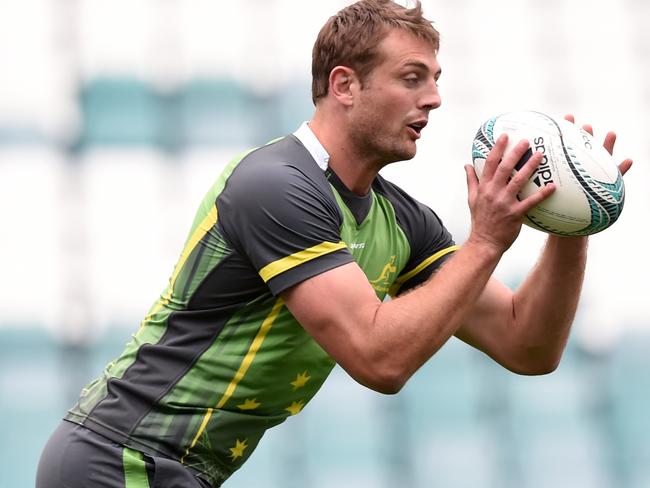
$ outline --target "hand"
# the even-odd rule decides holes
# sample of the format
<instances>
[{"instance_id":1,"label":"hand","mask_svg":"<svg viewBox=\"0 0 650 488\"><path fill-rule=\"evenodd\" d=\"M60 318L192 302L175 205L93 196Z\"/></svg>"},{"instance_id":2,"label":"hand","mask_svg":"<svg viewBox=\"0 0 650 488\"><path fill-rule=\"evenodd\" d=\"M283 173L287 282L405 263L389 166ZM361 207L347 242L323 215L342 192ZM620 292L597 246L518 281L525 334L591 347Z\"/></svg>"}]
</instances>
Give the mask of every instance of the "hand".
<instances>
[{"instance_id":1,"label":"hand","mask_svg":"<svg viewBox=\"0 0 650 488\"><path fill-rule=\"evenodd\" d=\"M611 131L606 134L603 145L608 152L613 156L613 151L617 136L614 132ZM624 176L631 167L633 163L632 159L629 158L622 161L618 166L619 170ZM593 127L589 124L584 124L582 127L584 130L593 136ZM571 114L567 114L564 118L571 123L575 123L575 117Z\"/></svg>"},{"instance_id":2,"label":"hand","mask_svg":"<svg viewBox=\"0 0 650 488\"><path fill-rule=\"evenodd\" d=\"M520 233L523 219L527 212L551 195L555 188L553 183L546 185L525 199L519 200L517 196L538 167L542 159L542 154L536 151L513 177L514 167L529 149L530 143L526 140L522 140L508 153L504 154L508 138L503 133L497 140L486 160L482 176L480 182L472 165L465 165L468 189L468 201L472 217L472 229L468 240L489 245L501 253L508 249Z\"/></svg>"}]
</instances>

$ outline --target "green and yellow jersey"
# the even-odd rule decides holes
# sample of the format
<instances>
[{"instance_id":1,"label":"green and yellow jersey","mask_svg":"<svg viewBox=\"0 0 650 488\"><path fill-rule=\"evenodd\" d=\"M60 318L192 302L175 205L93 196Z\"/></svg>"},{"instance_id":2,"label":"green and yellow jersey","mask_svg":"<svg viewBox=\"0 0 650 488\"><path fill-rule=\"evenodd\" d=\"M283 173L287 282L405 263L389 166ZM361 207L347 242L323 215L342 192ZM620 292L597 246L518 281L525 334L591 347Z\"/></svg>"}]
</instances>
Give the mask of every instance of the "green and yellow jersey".
<instances>
[{"instance_id":1,"label":"green and yellow jersey","mask_svg":"<svg viewBox=\"0 0 650 488\"><path fill-rule=\"evenodd\" d=\"M327 155L306 124L295 133L237 157L226 168L201 203L184 248L166 289L155 303L121 356L107 366L102 375L83 389L78 402L65 417L130 448L178 460L218 486L246 461L267 429L300 412L324 382L335 363L288 312L279 294L303 280L356 260L381 300L423 283L456 247L436 214L378 175L369 194L361 197L349 191L327 166Z\"/></svg>"}]
</instances>

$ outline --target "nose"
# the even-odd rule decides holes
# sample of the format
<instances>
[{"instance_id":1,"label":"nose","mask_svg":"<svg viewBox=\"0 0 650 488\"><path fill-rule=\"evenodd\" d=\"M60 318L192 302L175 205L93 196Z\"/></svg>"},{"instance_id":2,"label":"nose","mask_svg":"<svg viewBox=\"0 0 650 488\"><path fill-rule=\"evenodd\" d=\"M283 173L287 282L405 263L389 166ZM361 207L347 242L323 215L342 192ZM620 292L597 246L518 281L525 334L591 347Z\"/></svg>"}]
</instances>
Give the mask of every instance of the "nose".
<instances>
[{"instance_id":1,"label":"nose","mask_svg":"<svg viewBox=\"0 0 650 488\"><path fill-rule=\"evenodd\" d=\"M429 111L435 109L439 108L441 104L441 99L437 84L433 79L420 99L419 104L420 109Z\"/></svg>"}]
</instances>

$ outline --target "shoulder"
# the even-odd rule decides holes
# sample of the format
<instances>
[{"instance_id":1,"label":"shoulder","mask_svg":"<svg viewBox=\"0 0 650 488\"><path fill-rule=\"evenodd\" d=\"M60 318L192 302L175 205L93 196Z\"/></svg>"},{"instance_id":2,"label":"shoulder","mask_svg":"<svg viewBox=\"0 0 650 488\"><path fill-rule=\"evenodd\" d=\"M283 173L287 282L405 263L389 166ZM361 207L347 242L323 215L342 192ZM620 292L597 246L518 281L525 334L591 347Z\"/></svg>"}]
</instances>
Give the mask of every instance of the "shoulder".
<instances>
[{"instance_id":1,"label":"shoulder","mask_svg":"<svg viewBox=\"0 0 650 488\"><path fill-rule=\"evenodd\" d=\"M278 200L278 196L289 197L298 193L306 193L333 198L331 190L323 171L318 166L308 151L295 136L289 135L252 151L245 155L233 170L226 183L223 193L219 199L222 205L232 199L237 200L239 204L262 202L267 199Z\"/></svg>"},{"instance_id":2,"label":"shoulder","mask_svg":"<svg viewBox=\"0 0 650 488\"><path fill-rule=\"evenodd\" d=\"M233 170L216 200L219 224L225 237L234 247L250 257L256 255L260 257L260 265L291 254L320 245L324 242L340 243L340 227L343 221L343 216L324 173L301 143L294 136L288 136L251 152L244 156Z\"/></svg>"},{"instance_id":3,"label":"shoulder","mask_svg":"<svg viewBox=\"0 0 650 488\"><path fill-rule=\"evenodd\" d=\"M256 177L285 173L292 168L296 170L306 178L319 179L326 181L323 170L318 166L309 152L301 142L293 134L288 136L278 139L247 153L241 160L231 175L241 178L252 175Z\"/></svg>"}]
</instances>

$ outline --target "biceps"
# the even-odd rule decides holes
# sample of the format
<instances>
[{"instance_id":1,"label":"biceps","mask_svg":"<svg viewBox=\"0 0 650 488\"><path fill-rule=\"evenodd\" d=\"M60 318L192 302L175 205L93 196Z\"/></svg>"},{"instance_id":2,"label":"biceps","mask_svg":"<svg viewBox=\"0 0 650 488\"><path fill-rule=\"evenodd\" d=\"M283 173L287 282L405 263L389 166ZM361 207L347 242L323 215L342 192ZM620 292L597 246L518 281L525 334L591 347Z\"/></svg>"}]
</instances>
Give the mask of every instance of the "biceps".
<instances>
[{"instance_id":1,"label":"biceps","mask_svg":"<svg viewBox=\"0 0 650 488\"><path fill-rule=\"evenodd\" d=\"M376 311L381 303L369 283L365 275L356 263L348 263L304 281L283 292L282 295L287 307L302 326L333 358L343 366L350 361L356 350L367 335L367 329L373 322Z\"/></svg>"}]
</instances>

